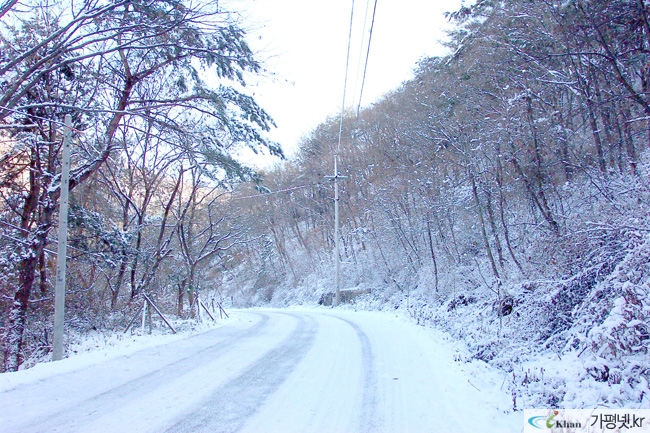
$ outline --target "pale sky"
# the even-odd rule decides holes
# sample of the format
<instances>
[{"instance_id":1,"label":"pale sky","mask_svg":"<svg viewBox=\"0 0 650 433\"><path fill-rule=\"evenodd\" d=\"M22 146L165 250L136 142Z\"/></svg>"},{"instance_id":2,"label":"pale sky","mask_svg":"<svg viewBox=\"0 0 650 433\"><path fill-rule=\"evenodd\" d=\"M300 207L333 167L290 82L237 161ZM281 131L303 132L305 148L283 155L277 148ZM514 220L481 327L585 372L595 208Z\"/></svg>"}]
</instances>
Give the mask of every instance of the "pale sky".
<instances>
[{"instance_id":1,"label":"pale sky","mask_svg":"<svg viewBox=\"0 0 650 433\"><path fill-rule=\"evenodd\" d=\"M252 93L259 104L271 114L278 127L269 134L270 138L280 143L288 157L293 154L301 137L305 136L329 116L339 117L342 102L351 7L353 0L224 0L220 3L226 9L239 11L242 25L247 29L250 44L273 77L249 80L248 92ZM445 38L443 30L449 25L442 14L458 9L462 0L378 0L362 102L362 107L372 103L410 78L417 61L424 56L440 55L446 53L439 41ZM356 109L358 103L374 0L355 0L355 5L345 106Z\"/></svg>"}]
</instances>

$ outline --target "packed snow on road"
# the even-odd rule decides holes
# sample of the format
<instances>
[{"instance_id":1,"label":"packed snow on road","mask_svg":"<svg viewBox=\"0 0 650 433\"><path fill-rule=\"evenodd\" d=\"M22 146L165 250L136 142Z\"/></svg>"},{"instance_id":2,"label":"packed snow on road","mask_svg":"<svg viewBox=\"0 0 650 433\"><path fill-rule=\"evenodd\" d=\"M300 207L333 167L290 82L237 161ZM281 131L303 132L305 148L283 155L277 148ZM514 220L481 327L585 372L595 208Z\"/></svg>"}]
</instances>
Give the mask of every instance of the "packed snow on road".
<instances>
[{"instance_id":1,"label":"packed snow on road","mask_svg":"<svg viewBox=\"0 0 650 433\"><path fill-rule=\"evenodd\" d=\"M85 354L0 376L0 425L3 432L289 432L519 432L522 425L521 413L511 411L513 402L503 386L505 376L480 361L463 362L462 347L436 331L419 327L389 313L299 309L279 310L238 310L218 327L190 335L143 338L138 344Z\"/></svg>"}]
</instances>

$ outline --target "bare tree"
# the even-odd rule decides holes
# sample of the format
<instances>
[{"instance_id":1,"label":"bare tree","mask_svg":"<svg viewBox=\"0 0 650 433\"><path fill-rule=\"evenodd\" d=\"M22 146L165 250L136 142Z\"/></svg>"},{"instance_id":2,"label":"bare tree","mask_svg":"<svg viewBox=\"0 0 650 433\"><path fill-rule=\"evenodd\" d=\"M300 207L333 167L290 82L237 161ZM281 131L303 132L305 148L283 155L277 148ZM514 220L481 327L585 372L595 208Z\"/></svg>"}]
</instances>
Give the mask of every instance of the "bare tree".
<instances>
[{"instance_id":1,"label":"bare tree","mask_svg":"<svg viewBox=\"0 0 650 433\"><path fill-rule=\"evenodd\" d=\"M182 113L190 111L199 117L204 129L214 134L202 144L202 149L215 155L222 154L220 141L245 143L251 146L267 146L272 153L279 153L279 148L265 140L260 133L271 125L270 117L248 96L222 83L230 81L244 83L245 74L259 72L260 68L245 41L243 31L213 3L158 1L90 2L53 4L35 2L27 5L32 12L18 11L11 2L2 7L3 30L0 35L0 121L12 144L1 160L6 172L3 194L4 203L13 225L12 237L18 239L21 251L13 261L14 302L10 309L6 326L4 370L13 371L19 367L27 307L55 217L55 210L60 192L58 151L61 143L60 123L66 113L72 114L76 133L70 189L84 182L119 152L118 131L128 135L128 128L142 128L150 121L180 130ZM216 76L221 83L214 89L200 78L206 74Z\"/></svg>"}]
</instances>

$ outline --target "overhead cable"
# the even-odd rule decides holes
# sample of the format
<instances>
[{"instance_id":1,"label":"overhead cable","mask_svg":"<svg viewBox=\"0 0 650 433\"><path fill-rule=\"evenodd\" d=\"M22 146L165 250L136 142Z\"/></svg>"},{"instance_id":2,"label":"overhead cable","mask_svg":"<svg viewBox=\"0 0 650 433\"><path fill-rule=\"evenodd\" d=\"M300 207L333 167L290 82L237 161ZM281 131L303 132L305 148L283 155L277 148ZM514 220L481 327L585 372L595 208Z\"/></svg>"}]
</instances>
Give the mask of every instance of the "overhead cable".
<instances>
[{"instance_id":1,"label":"overhead cable","mask_svg":"<svg viewBox=\"0 0 650 433\"><path fill-rule=\"evenodd\" d=\"M350 17L350 22L348 38L347 54L346 59L345 76L343 90L343 95L341 107L340 120L339 128L338 141L336 150L336 154L338 154L340 148L342 133L342 129L344 113L347 84L349 66L350 52L353 25L354 11L354 0L352 2Z\"/></svg>"},{"instance_id":2,"label":"overhead cable","mask_svg":"<svg viewBox=\"0 0 650 433\"><path fill-rule=\"evenodd\" d=\"M373 10L371 25L369 35L367 50L364 69L361 88L358 102L356 115L358 119L360 109L365 82L368 63L370 49L372 37L374 26L376 12L377 0L375 0Z\"/></svg>"}]
</instances>

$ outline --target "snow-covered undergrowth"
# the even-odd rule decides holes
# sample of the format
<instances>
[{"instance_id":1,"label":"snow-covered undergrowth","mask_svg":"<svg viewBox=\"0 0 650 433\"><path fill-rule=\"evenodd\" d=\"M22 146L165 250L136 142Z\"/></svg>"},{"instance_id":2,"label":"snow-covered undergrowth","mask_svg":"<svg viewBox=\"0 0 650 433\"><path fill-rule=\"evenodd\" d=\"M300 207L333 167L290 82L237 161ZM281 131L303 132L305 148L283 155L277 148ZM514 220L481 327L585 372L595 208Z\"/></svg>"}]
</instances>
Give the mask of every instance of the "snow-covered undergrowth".
<instances>
[{"instance_id":1,"label":"snow-covered undergrowth","mask_svg":"<svg viewBox=\"0 0 650 433\"><path fill-rule=\"evenodd\" d=\"M418 293L415 300L411 300L410 313L417 322L445 330L455 338L465 342L473 358L483 360L509 373L509 383L515 408L556 407L574 408L613 407L650 407L650 359L648 353L650 338L648 331L650 324L650 235L646 235L603 280L592 285L580 286L579 281L582 274L567 280L527 282L503 287L500 300L498 294L477 290L470 294L448 297L427 293Z\"/></svg>"},{"instance_id":2,"label":"snow-covered undergrowth","mask_svg":"<svg viewBox=\"0 0 650 433\"><path fill-rule=\"evenodd\" d=\"M213 322L209 320L205 320L169 318L169 322L177 333L173 333L161 323L155 323L150 332L148 326L143 330L139 321L126 332L121 329L111 329L80 331L68 327L65 337L66 352L65 359L59 362L65 364L65 371L73 370L82 365L86 365L101 360L106 360L127 355L142 349L168 343L175 340L185 338L189 335L199 333L221 325L222 321ZM21 366L20 370L38 370L47 375L50 370L51 350L40 350L32 353ZM27 377L32 378L35 373L29 373ZM3 386L0 382L0 391Z\"/></svg>"}]
</instances>

